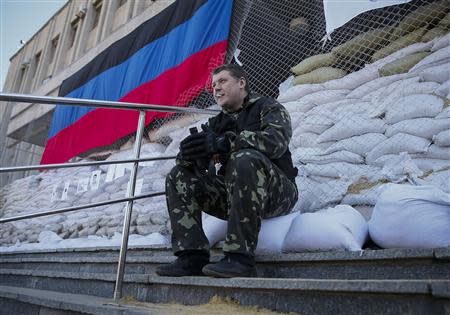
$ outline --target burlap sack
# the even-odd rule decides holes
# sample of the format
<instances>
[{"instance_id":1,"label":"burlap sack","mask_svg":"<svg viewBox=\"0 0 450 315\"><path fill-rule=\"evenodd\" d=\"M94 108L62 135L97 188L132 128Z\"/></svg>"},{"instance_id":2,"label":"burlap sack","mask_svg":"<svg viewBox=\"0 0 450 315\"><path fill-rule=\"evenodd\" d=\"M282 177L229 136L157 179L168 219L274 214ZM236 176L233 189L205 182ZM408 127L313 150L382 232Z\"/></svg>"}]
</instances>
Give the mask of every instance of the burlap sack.
<instances>
[{"instance_id":1,"label":"burlap sack","mask_svg":"<svg viewBox=\"0 0 450 315\"><path fill-rule=\"evenodd\" d=\"M305 74L314 70L321 67L327 66L331 66L335 59L335 55L334 57L332 53L329 53L325 54L321 54L309 57L310 58L305 59L295 66L291 68L291 70L294 74L299 75Z\"/></svg>"},{"instance_id":2,"label":"burlap sack","mask_svg":"<svg viewBox=\"0 0 450 315\"><path fill-rule=\"evenodd\" d=\"M345 70L329 67L321 67L310 72L306 74L295 77L293 83L294 85L305 84L318 83L322 83L331 80L341 78L347 74Z\"/></svg>"},{"instance_id":3,"label":"burlap sack","mask_svg":"<svg viewBox=\"0 0 450 315\"><path fill-rule=\"evenodd\" d=\"M444 35L448 33L450 31L446 28L442 27L438 25L438 26L428 31L422 36L421 41L423 42L427 42L437 37L443 36Z\"/></svg>"},{"instance_id":4,"label":"burlap sack","mask_svg":"<svg viewBox=\"0 0 450 315\"><path fill-rule=\"evenodd\" d=\"M379 69L380 76L388 76L401 73L405 73L421 60L430 54L430 52L421 52L406 56L393 62L387 64Z\"/></svg>"},{"instance_id":5,"label":"burlap sack","mask_svg":"<svg viewBox=\"0 0 450 315\"><path fill-rule=\"evenodd\" d=\"M426 27L423 27L411 33L410 33L382 48L376 52L372 56L372 63L387 56L399 50L415 43L419 42L426 31Z\"/></svg>"},{"instance_id":6,"label":"burlap sack","mask_svg":"<svg viewBox=\"0 0 450 315\"><path fill-rule=\"evenodd\" d=\"M419 8L413 12L407 15L398 25L395 29L390 38L391 41L395 41L402 36L424 26L428 24L436 25L450 10L450 8L448 0L442 0Z\"/></svg>"}]
</instances>

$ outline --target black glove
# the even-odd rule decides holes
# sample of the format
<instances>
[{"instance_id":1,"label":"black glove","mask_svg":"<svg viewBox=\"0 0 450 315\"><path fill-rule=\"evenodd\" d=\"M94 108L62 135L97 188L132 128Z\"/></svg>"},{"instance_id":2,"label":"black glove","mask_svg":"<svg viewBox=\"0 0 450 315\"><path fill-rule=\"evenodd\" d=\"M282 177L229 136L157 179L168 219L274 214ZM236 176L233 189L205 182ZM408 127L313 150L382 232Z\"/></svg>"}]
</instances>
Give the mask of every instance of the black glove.
<instances>
[{"instance_id":1,"label":"black glove","mask_svg":"<svg viewBox=\"0 0 450 315\"><path fill-rule=\"evenodd\" d=\"M230 151L230 147L231 135L227 133L222 135L218 135L205 125L201 125L203 132L191 134L187 137L181 142L180 147L180 151L183 158L187 160L193 160L205 158L210 158L213 154L220 153L226 153Z\"/></svg>"}]
</instances>

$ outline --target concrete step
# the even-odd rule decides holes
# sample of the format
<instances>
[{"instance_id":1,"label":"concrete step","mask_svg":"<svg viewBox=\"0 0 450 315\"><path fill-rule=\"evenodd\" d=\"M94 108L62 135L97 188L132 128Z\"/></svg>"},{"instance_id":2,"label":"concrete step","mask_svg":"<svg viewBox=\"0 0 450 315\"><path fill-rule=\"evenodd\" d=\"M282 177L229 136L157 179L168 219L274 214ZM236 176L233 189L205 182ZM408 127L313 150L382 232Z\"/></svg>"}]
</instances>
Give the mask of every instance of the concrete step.
<instances>
[{"instance_id":1,"label":"concrete step","mask_svg":"<svg viewBox=\"0 0 450 315\"><path fill-rule=\"evenodd\" d=\"M258 276L266 278L303 278L328 279L450 279L450 248L410 250L405 249L385 250L366 250L359 252L348 252L342 251L307 253L270 255L257 256L257 262ZM118 261L118 248L98 248L96 249L86 249L14 253L1 253L0 258L0 268L28 271L44 270L66 272L91 273L116 273ZM155 268L161 264L170 263L174 258L168 247L147 248L132 248L127 255L126 274L154 274ZM212 260L217 261L221 257L219 251L215 250Z\"/></svg>"},{"instance_id":2,"label":"concrete step","mask_svg":"<svg viewBox=\"0 0 450 315\"><path fill-rule=\"evenodd\" d=\"M301 314L376 314L448 314L450 310L450 280L328 280L322 279L248 278L219 279L207 277L185 277L175 278L141 274L129 274L125 276L123 295L133 297L140 301L155 303L167 303L174 302L187 305L205 304L214 296L228 297L244 305L255 305L280 312L297 312ZM0 283L5 286L52 291L63 293L88 295L108 298L113 296L115 274L108 274L43 271L28 271L12 269L2 269L0 273Z\"/></svg>"}]
</instances>

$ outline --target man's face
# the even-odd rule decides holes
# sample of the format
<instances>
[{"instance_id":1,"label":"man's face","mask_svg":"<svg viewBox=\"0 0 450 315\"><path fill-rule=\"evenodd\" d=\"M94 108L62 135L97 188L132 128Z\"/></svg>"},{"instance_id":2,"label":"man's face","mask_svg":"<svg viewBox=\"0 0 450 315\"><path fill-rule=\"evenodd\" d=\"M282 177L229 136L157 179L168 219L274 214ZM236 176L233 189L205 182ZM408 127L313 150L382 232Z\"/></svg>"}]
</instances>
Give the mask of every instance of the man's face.
<instances>
[{"instance_id":1,"label":"man's face","mask_svg":"<svg viewBox=\"0 0 450 315\"><path fill-rule=\"evenodd\" d=\"M246 82L244 78L237 79L230 75L229 71L225 70L215 74L212 78L212 85L214 98L221 107L226 109L230 111L237 111L242 105L247 93L245 90L245 86Z\"/></svg>"}]
</instances>

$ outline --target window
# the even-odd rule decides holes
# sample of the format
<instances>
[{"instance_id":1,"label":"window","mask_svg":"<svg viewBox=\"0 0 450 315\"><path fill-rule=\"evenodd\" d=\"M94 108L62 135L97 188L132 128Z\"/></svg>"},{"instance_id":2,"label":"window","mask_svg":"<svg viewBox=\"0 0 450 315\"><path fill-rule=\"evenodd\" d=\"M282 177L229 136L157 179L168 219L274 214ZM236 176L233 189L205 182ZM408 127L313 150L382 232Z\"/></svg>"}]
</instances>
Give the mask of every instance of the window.
<instances>
[{"instance_id":1,"label":"window","mask_svg":"<svg viewBox=\"0 0 450 315\"><path fill-rule=\"evenodd\" d=\"M94 13L92 27L91 29L95 29L96 28L98 24L100 19L100 15L102 7L102 1L96 1L93 3L94 9L93 15Z\"/></svg>"},{"instance_id":2,"label":"window","mask_svg":"<svg viewBox=\"0 0 450 315\"><path fill-rule=\"evenodd\" d=\"M34 78L37 72L37 71L41 57L41 52L38 52L35 56L34 65L33 67L32 78Z\"/></svg>"},{"instance_id":3,"label":"window","mask_svg":"<svg viewBox=\"0 0 450 315\"><path fill-rule=\"evenodd\" d=\"M79 19L78 19L71 23L71 26L69 36L69 49L75 44L75 40L77 31L78 29L79 23Z\"/></svg>"},{"instance_id":4,"label":"window","mask_svg":"<svg viewBox=\"0 0 450 315\"><path fill-rule=\"evenodd\" d=\"M53 62L56 52L59 40L59 35L58 35L52 39L49 54L49 64L51 64Z\"/></svg>"}]
</instances>

